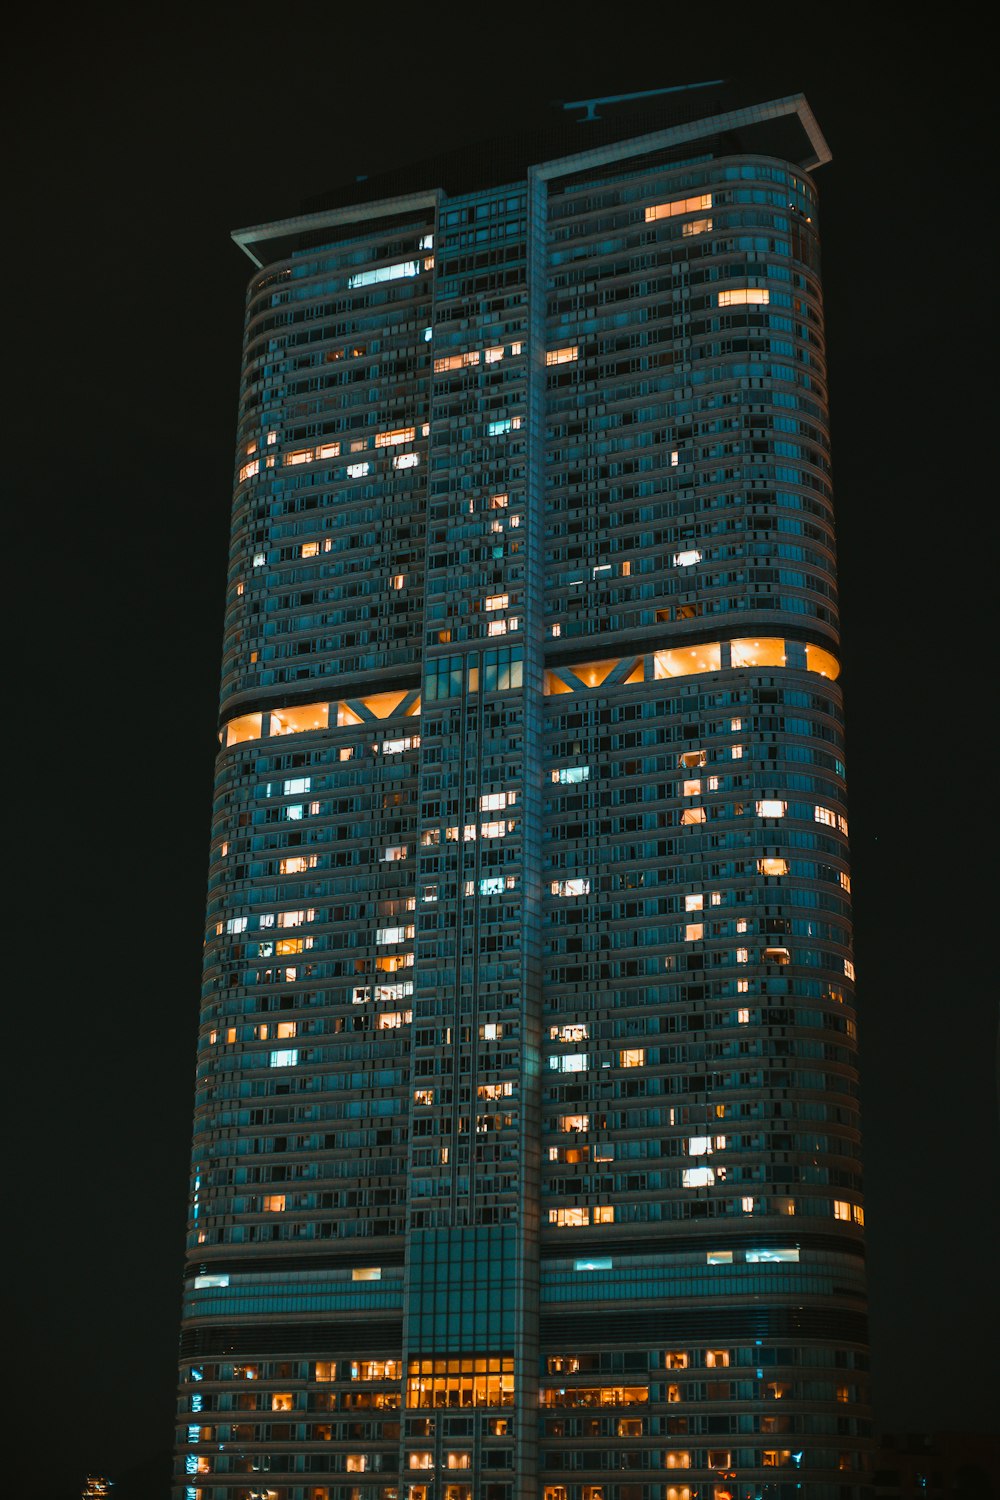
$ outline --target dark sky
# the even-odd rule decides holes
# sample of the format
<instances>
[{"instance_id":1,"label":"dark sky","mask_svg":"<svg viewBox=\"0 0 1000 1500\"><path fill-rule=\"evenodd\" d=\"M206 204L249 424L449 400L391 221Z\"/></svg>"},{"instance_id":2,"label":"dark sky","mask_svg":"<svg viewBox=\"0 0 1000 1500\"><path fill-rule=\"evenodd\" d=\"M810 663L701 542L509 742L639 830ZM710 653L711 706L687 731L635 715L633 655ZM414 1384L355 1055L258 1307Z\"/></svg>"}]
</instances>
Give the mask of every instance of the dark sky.
<instances>
[{"instance_id":1,"label":"dark sky","mask_svg":"<svg viewBox=\"0 0 1000 1500\"><path fill-rule=\"evenodd\" d=\"M14 419L6 434L13 577L10 868L21 905L9 975L8 1099L13 1103L7 1237L18 1331L8 1325L8 1360L22 1386L8 1431L10 1493L32 1500L74 1500L88 1467L123 1477L123 1499L163 1500L155 1480L127 1477L170 1444L224 581L244 288L252 266L229 241L229 229L295 213L303 197L366 173L512 127L540 103L723 77L752 82L761 99L805 91L831 144L835 161L820 172L843 594L866 1144L876 1423L883 1428L996 1430L997 1131L993 968L987 961L987 847L994 834L995 648L983 607L998 591L985 571L996 478L985 467L995 394L989 324L993 279L984 77L970 7L951 5L936 22L849 5L669 7L619 4L586 28L579 7L217 6L199 22L170 7L104 8L20 25L8 63L7 362Z\"/></svg>"}]
</instances>

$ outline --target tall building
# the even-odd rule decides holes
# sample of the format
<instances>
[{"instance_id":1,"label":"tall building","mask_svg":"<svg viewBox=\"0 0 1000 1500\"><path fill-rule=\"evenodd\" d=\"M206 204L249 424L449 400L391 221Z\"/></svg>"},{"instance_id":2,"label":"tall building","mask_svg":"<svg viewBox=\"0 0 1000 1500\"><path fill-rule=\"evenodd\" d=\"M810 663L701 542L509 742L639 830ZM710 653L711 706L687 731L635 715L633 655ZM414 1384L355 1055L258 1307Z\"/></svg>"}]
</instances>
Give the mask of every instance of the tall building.
<instances>
[{"instance_id":1,"label":"tall building","mask_svg":"<svg viewBox=\"0 0 1000 1500\"><path fill-rule=\"evenodd\" d=\"M867 1370L843 733L814 169L830 155L803 96L737 108L706 87L566 105L550 133L455 154L334 195L306 215L235 234L256 265L247 302L211 857L180 1394L178 1500L856 1500L865 1490Z\"/></svg>"}]
</instances>

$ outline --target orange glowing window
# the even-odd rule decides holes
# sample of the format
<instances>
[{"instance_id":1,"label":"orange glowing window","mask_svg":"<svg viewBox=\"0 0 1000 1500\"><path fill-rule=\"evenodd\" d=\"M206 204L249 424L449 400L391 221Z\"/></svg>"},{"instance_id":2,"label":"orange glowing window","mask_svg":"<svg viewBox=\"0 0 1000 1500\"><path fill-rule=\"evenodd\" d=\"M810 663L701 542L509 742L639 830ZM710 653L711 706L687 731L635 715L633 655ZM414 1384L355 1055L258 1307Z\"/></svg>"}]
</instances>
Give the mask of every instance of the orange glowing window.
<instances>
[{"instance_id":1,"label":"orange glowing window","mask_svg":"<svg viewBox=\"0 0 1000 1500\"><path fill-rule=\"evenodd\" d=\"M650 206L645 209L644 216L646 222L650 222L663 218L673 217L712 208L713 202L711 192Z\"/></svg>"},{"instance_id":2,"label":"orange glowing window","mask_svg":"<svg viewBox=\"0 0 1000 1500\"><path fill-rule=\"evenodd\" d=\"M270 733L272 737L327 728L329 720L329 704L323 702L271 711L270 717Z\"/></svg>"}]
</instances>

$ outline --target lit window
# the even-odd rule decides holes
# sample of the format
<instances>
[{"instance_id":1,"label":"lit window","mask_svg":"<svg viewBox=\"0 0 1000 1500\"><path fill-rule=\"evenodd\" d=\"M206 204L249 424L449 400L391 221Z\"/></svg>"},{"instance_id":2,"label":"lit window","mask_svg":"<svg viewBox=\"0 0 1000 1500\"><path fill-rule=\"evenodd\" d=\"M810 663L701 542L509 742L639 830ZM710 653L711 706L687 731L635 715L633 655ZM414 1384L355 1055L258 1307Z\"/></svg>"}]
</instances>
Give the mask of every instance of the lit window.
<instances>
[{"instance_id":1,"label":"lit window","mask_svg":"<svg viewBox=\"0 0 1000 1500\"><path fill-rule=\"evenodd\" d=\"M703 561L703 555L701 551L697 549L687 549L673 554L673 565L680 567L688 567Z\"/></svg>"},{"instance_id":2,"label":"lit window","mask_svg":"<svg viewBox=\"0 0 1000 1500\"><path fill-rule=\"evenodd\" d=\"M713 225L713 218L702 218L685 222L682 227L682 235L686 237L704 233L711 232Z\"/></svg>"},{"instance_id":3,"label":"lit window","mask_svg":"<svg viewBox=\"0 0 1000 1500\"><path fill-rule=\"evenodd\" d=\"M698 1136L688 1138L687 1147L688 1155L697 1156L711 1154L714 1149L712 1136ZM725 1143L725 1137L720 1137L721 1142Z\"/></svg>"},{"instance_id":4,"label":"lit window","mask_svg":"<svg viewBox=\"0 0 1000 1500\"><path fill-rule=\"evenodd\" d=\"M700 923L687 923L685 929L685 937L687 941L693 941L702 940L704 935L704 926Z\"/></svg>"},{"instance_id":5,"label":"lit window","mask_svg":"<svg viewBox=\"0 0 1000 1500\"><path fill-rule=\"evenodd\" d=\"M647 207L644 213L645 222L651 222L661 218L667 218L712 208L712 195L708 193L689 197Z\"/></svg>"},{"instance_id":6,"label":"lit window","mask_svg":"<svg viewBox=\"0 0 1000 1500\"><path fill-rule=\"evenodd\" d=\"M827 826L836 827L836 816L834 812L817 804L814 808L814 821L821 823Z\"/></svg>"},{"instance_id":7,"label":"lit window","mask_svg":"<svg viewBox=\"0 0 1000 1500\"><path fill-rule=\"evenodd\" d=\"M370 464L367 462L358 462L347 465L346 472L349 478L357 478L366 477L370 472Z\"/></svg>"},{"instance_id":8,"label":"lit window","mask_svg":"<svg viewBox=\"0 0 1000 1500\"><path fill-rule=\"evenodd\" d=\"M800 1254L798 1247L783 1249L747 1250L745 1258L748 1263L793 1262L799 1262Z\"/></svg>"},{"instance_id":9,"label":"lit window","mask_svg":"<svg viewBox=\"0 0 1000 1500\"><path fill-rule=\"evenodd\" d=\"M786 815L787 804L784 800L772 799L761 799L756 802L756 811L759 816L769 818L780 818Z\"/></svg>"},{"instance_id":10,"label":"lit window","mask_svg":"<svg viewBox=\"0 0 1000 1500\"><path fill-rule=\"evenodd\" d=\"M393 457L393 468L397 470L404 470L418 467L420 462L420 456L416 453L405 453Z\"/></svg>"},{"instance_id":11,"label":"lit window","mask_svg":"<svg viewBox=\"0 0 1000 1500\"><path fill-rule=\"evenodd\" d=\"M548 367L578 360L578 346L567 346L545 352L545 362Z\"/></svg>"},{"instance_id":12,"label":"lit window","mask_svg":"<svg viewBox=\"0 0 1000 1500\"><path fill-rule=\"evenodd\" d=\"M551 781L561 784L576 784L588 780L590 776L590 766L578 766L576 767L566 767L551 771Z\"/></svg>"},{"instance_id":13,"label":"lit window","mask_svg":"<svg viewBox=\"0 0 1000 1500\"><path fill-rule=\"evenodd\" d=\"M298 1065L298 1049L280 1049L270 1053L269 1063L270 1067L287 1067Z\"/></svg>"},{"instance_id":14,"label":"lit window","mask_svg":"<svg viewBox=\"0 0 1000 1500\"><path fill-rule=\"evenodd\" d=\"M640 1048L619 1050L619 1066L623 1068L640 1067L645 1066L645 1048Z\"/></svg>"},{"instance_id":15,"label":"lit window","mask_svg":"<svg viewBox=\"0 0 1000 1500\"><path fill-rule=\"evenodd\" d=\"M571 1023L560 1026L550 1026L550 1039L566 1042L575 1042L588 1039L589 1029L587 1023Z\"/></svg>"},{"instance_id":16,"label":"lit window","mask_svg":"<svg viewBox=\"0 0 1000 1500\"><path fill-rule=\"evenodd\" d=\"M483 607L487 611L492 611L506 609L509 604L509 595L505 593L488 596L484 599Z\"/></svg>"},{"instance_id":17,"label":"lit window","mask_svg":"<svg viewBox=\"0 0 1000 1500\"><path fill-rule=\"evenodd\" d=\"M569 897L589 894L591 886L589 878L570 878L551 882L550 890L552 895L557 896Z\"/></svg>"},{"instance_id":18,"label":"lit window","mask_svg":"<svg viewBox=\"0 0 1000 1500\"><path fill-rule=\"evenodd\" d=\"M679 1350L670 1350L665 1352L665 1367L669 1369L681 1369L688 1368L689 1364L689 1356L687 1351Z\"/></svg>"},{"instance_id":19,"label":"lit window","mask_svg":"<svg viewBox=\"0 0 1000 1500\"><path fill-rule=\"evenodd\" d=\"M585 1207L569 1207L567 1208L553 1208L548 1210L548 1219L550 1223L560 1227L582 1227L588 1225L590 1221L589 1209Z\"/></svg>"},{"instance_id":20,"label":"lit window","mask_svg":"<svg viewBox=\"0 0 1000 1500\"><path fill-rule=\"evenodd\" d=\"M697 1188L715 1185L716 1177L715 1169L709 1167L685 1168L682 1173L682 1183L685 1188Z\"/></svg>"},{"instance_id":21,"label":"lit window","mask_svg":"<svg viewBox=\"0 0 1000 1500\"><path fill-rule=\"evenodd\" d=\"M704 749L681 752L678 757L678 765L683 768L692 769L705 766L707 762L707 753Z\"/></svg>"},{"instance_id":22,"label":"lit window","mask_svg":"<svg viewBox=\"0 0 1000 1500\"><path fill-rule=\"evenodd\" d=\"M767 305L770 300L770 291L765 288L736 288L728 290L720 291L718 295L718 303L719 307L737 305Z\"/></svg>"},{"instance_id":23,"label":"lit window","mask_svg":"<svg viewBox=\"0 0 1000 1500\"><path fill-rule=\"evenodd\" d=\"M377 1281L381 1280L381 1267L352 1268L352 1280L356 1282L365 1281Z\"/></svg>"},{"instance_id":24,"label":"lit window","mask_svg":"<svg viewBox=\"0 0 1000 1500\"><path fill-rule=\"evenodd\" d=\"M465 367L478 365L480 361L480 355L478 351L468 351L463 353L434 359L434 373L443 373Z\"/></svg>"},{"instance_id":25,"label":"lit window","mask_svg":"<svg viewBox=\"0 0 1000 1500\"><path fill-rule=\"evenodd\" d=\"M757 868L759 873L769 876L783 876L789 874L789 866L787 860L777 857L760 857L757 862Z\"/></svg>"},{"instance_id":26,"label":"lit window","mask_svg":"<svg viewBox=\"0 0 1000 1500\"><path fill-rule=\"evenodd\" d=\"M565 1072L580 1072L588 1070L588 1054L565 1054L558 1056L553 1056L548 1059L548 1063L550 1070Z\"/></svg>"},{"instance_id":27,"label":"lit window","mask_svg":"<svg viewBox=\"0 0 1000 1500\"><path fill-rule=\"evenodd\" d=\"M833 1205L833 1215L836 1219L850 1223L852 1216L850 1203L842 1200L834 1200Z\"/></svg>"},{"instance_id":28,"label":"lit window","mask_svg":"<svg viewBox=\"0 0 1000 1500\"><path fill-rule=\"evenodd\" d=\"M843 962L845 976L853 982L856 978L855 967L853 961L845 958Z\"/></svg>"},{"instance_id":29,"label":"lit window","mask_svg":"<svg viewBox=\"0 0 1000 1500\"><path fill-rule=\"evenodd\" d=\"M382 432L375 435L375 447L380 448L397 445L415 440L416 434L415 427L406 427Z\"/></svg>"},{"instance_id":30,"label":"lit window","mask_svg":"<svg viewBox=\"0 0 1000 1500\"><path fill-rule=\"evenodd\" d=\"M366 271L357 273L349 277L348 286L350 290L386 281L417 276L420 272L421 266L419 261L414 260L389 265Z\"/></svg>"},{"instance_id":31,"label":"lit window","mask_svg":"<svg viewBox=\"0 0 1000 1500\"><path fill-rule=\"evenodd\" d=\"M705 1354L705 1365L709 1368L716 1368L729 1367L731 1362L730 1351L726 1349L706 1349Z\"/></svg>"},{"instance_id":32,"label":"lit window","mask_svg":"<svg viewBox=\"0 0 1000 1500\"><path fill-rule=\"evenodd\" d=\"M685 779L682 783L682 796L693 796L700 795L701 791L701 778L697 779Z\"/></svg>"},{"instance_id":33,"label":"lit window","mask_svg":"<svg viewBox=\"0 0 1000 1500\"><path fill-rule=\"evenodd\" d=\"M329 720L329 706L326 702L272 711L270 715L270 733L272 737L327 728Z\"/></svg>"},{"instance_id":34,"label":"lit window","mask_svg":"<svg viewBox=\"0 0 1000 1500\"><path fill-rule=\"evenodd\" d=\"M685 911L699 911L703 910L704 900L703 895L699 893L687 894L685 897Z\"/></svg>"},{"instance_id":35,"label":"lit window","mask_svg":"<svg viewBox=\"0 0 1000 1500\"><path fill-rule=\"evenodd\" d=\"M703 823L706 821L706 812L704 808L697 807L695 808L687 808L682 811L680 820L681 826Z\"/></svg>"},{"instance_id":36,"label":"lit window","mask_svg":"<svg viewBox=\"0 0 1000 1500\"><path fill-rule=\"evenodd\" d=\"M225 745L228 747L254 739L259 739L262 735L262 713L250 713L229 721L225 729Z\"/></svg>"},{"instance_id":37,"label":"lit window","mask_svg":"<svg viewBox=\"0 0 1000 1500\"><path fill-rule=\"evenodd\" d=\"M250 478L259 474L260 466L259 459L255 459L240 468L239 473L239 482L243 482Z\"/></svg>"},{"instance_id":38,"label":"lit window","mask_svg":"<svg viewBox=\"0 0 1000 1500\"><path fill-rule=\"evenodd\" d=\"M737 1011L737 1023L742 1025L749 1024L750 1020L750 1012L748 1008L739 1008Z\"/></svg>"},{"instance_id":39,"label":"lit window","mask_svg":"<svg viewBox=\"0 0 1000 1500\"><path fill-rule=\"evenodd\" d=\"M284 1194L267 1195L263 1199L263 1211L268 1212L284 1212L286 1205L286 1199Z\"/></svg>"}]
</instances>

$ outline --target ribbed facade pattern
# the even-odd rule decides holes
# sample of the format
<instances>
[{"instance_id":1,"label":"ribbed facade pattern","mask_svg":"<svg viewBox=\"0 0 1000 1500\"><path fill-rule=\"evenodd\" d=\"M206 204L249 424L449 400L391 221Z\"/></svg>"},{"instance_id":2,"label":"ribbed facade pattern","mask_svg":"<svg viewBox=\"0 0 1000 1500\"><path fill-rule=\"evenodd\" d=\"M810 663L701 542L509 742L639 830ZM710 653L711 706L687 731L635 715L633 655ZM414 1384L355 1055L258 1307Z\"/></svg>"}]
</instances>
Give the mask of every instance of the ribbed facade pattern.
<instances>
[{"instance_id":1,"label":"ribbed facade pattern","mask_svg":"<svg viewBox=\"0 0 1000 1500\"><path fill-rule=\"evenodd\" d=\"M530 169L522 180L459 195L439 189L317 217L251 281L247 310L206 937L180 1396L178 1500L801 1500L859 1500L868 1434L861 1192L843 729L815 187L797 163L742 148L716 119L681 143L666 130Z\"/></svg>"}]
</instances>

